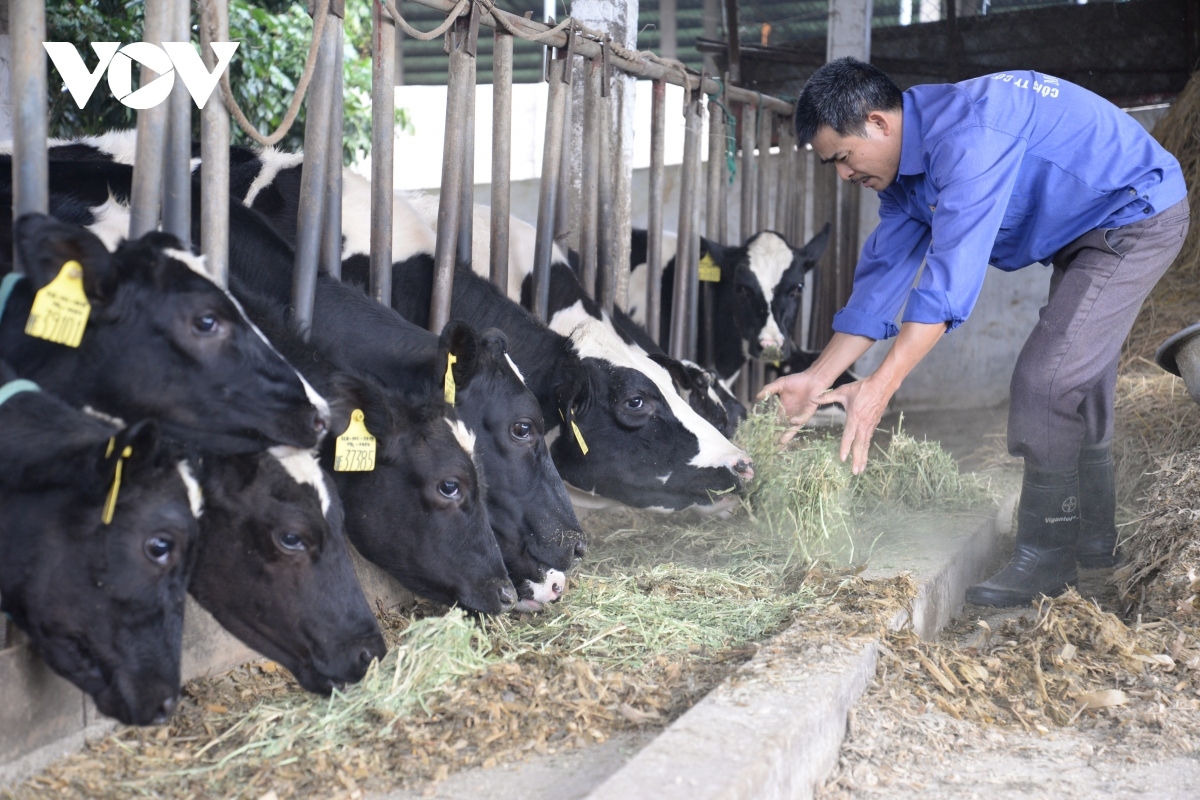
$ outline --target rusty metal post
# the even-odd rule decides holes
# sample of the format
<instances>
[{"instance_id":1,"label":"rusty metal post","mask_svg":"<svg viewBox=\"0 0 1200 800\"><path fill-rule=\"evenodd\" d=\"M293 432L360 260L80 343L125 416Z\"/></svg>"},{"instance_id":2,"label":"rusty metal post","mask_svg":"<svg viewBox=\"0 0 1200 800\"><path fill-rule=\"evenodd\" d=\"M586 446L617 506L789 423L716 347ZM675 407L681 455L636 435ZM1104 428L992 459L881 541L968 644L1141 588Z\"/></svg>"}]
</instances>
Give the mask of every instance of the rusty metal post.
<instances>
[{"instance_id":1,"label":"rusty metal post","mask_svg":"<svg viewBox=\"0 0 1200 800\"><path fill-rule=\"evenodd\" d=\"M394 198L395 78L396 44L398 40L395 24L379 0L372 1L372 109L370 291L372 298L390 308L392 291L393 207Z\"/></svg>"},{"instance_id":2,"label":"rusty metal post","mask_svg":"<svg viewBox=\"0 0 1200 800\"><path fill-rule=\"evenodd\" d=\"M176 236L185 246L189 247L191 232L191 148L192 144L191 121L192 99L178 76L168 102L168 115L166 157L164 172L162 222L163 230ZM190 42L190 0L171 0L168 41Z\"/></svg>"},{"instance_id":3,"label":"rusty metal post","mask_svg":"<svg viewBox=\"0 0 1200 800\"><path fill-rule=\"evenodd\" d=\"M791 215L792 181L795 170L795 143L786 121L780 119L779 138L780 157L775 171L779 177L776 192L776 198L774 230L784 237L790 243L795 243L788 228Z\"/></svg>"},{"instance_id":4,"label":"rusty metal post","mask_svg":"<svg viewBox=\"0 0 1200 800\"><path fill-rule=\"evenodd\" d=\"M758 126L758 152L756 163L757 198L754 233L767 229L771 226L773 218L770 212L772 168L771 170L770 150L773 138L775 115L764 109L759 109Z\"/></svg>"},{"instance_id":5,"label":"rusty metal post","mask_svg":"<svg viewBox=\"0 0 1200 800\"><path fill-rule=\"evenodd\" d=\"M336 72L342 69L337 61L338 43L342 35L340 15L345 7L337 7L331 2L329 14L322 34L315 71L306 100L306 120L304 144L304 155L296 233L296 246L291 299L292 317L303 336L307 339L311 323L322 238L330 146L330 120L334 103Z\"/></svg>"},{"instance_id":6,"label":"rusty metal post","mask_svg":"<svg viewBox=\"0 0 1200 800\"><path fill-rule=\"evenodd\" d=\"M614 128L613 101L608 67L602 63L601 76L601 94L599 120L600 136L598 150L598 191L597 288L596 299L601 308L611 314L615 303L616 282L612 234L614 227L614 199L613 150Z\"/></svg>"},{"instance_id":7,"label":"rusty metal post","mask_svg":"<svg viewBox=\"0 0 1200 800\"><path fill-rule=\"evenodd\" d=\"M168 105L160 103L152 107L140 109L137 114L137 140L131 187L129 238L138 238L151 231L157 230L161 212ZM167 0L147 0L144 5L144 24L143 41L160 47L170 30L171 15ZM140 86L146 86L160 75L143 64L140 71Z\"/></svg>"},{"instance_id":8,"label":"rusty metal post","mask_svg":"<svg viewBox=\"0 0 1200 800\"><path fill-rule=\"evenodd\" d=\"M508 279L511 152L512 132L512 87L513 37L499 28L495 30L493 52L493 114L490 267L490 280L507 295Z\"/></svg>"},{"instance_id":9,"label":"rusty metal post","mask_svg":"<svg viewBox=\"0 0 1200 800\"><path fill-rule=\"evenodd\" d=\"M652 97L651 155L649 177L649 197L647 243L646 306L645 316L647 331L654 340L661 345L661 291L663 264L662 255L664 186L666 82L661 80L653 82Z\"/></svg>"},{"instance_id":10,"label":"rusty metal post","mask_svg":"<svg viewBox=\"0 0 1200 800\"><path fill-rule=\"evenodd\" d=\"M463 132L463 170L457 245L455 259L455 264L470 267L473 255L474 187L475 119L477 66L476 57L468 59L469 75L466 85L467 92L465 128Z\"/></svg>"},{"instance_id":11,"label":"rusty metal post","mask_svg":"<svg viewBox=\"0 0 1200 800\"><path fill-rule=\"evenodd\" d=\"M567 84L566 97L564 101L562 157L559 173L559 182L556 194L555 227L554 240L567 248L566 240L572 235L572 221L570 217L570 197L572 181L572 169L570 155L573 151L573 117L574 107L572 86L574 69L574 45L575 33L574 28L567 28L568 45L565 51L565 64L563 68L563 79Z\"/></svg>"},{"instance_id":12,"label":"rusty metal post","mask_svg":"<svg viewBox=\"0 0 1200 800\"><path fill-rule=\"evenodd\" d=\"M344 37L338 36L335 60L336 66L331 77L333 86L330 104L328 153L326 163L326 171L321 248L319 262L320 270L340 280L341 274L342 234L342 175L343 153L344 93L343 83ZM331 20L342 27L342 19Z\"/></svg>"},{"instance_id":13,"label":"rusty metal post","mask_svg":"<svg viewBox=\"0 0 1200 800\"><path fill-rule=\"evenodd\" d=\"M228 286L228 242L230 118L221 91L214 91L201 111L201 144L202 174L200 219L201 223L201 252L206 258L210 272L221 286ZM228 41L228 0L212 0L201 4L201 21L200 30L201 54L207 69L215 69L217 59L208 34L211 28L216 41ZM214 16L210 21L206 15L210 13Z\"/></svg>"},{"instance_id":14,"label":"rusty metal post","mask_svg":"<svg viewBox=\"0 0 1200 800\"><path fill-rule=\"evenodd\" d=\"M754 157L756 112L754 107L748 102L743 104L741 122L741 179L740 238L738 243L742 244L754 233L755 211L755 161Z\"/></svg>"},{"instance_id":15,"label":"rusty metal post","mask_svg":"<svg viewBox=\"0 0 1200 800\"><path fill-rule=\"evenodd\" d=\"M604 136L600 123L601 107L601 78L602 70L601 59L594 58L587 61L585 71L583 140L582 147L580 215L581 219L580 244L580 281L589 297L596 298L599 225L598 219L600 139Z\"/></svg>"},{"instance_id":16,"label":"rusty metal post","mask_svg":"<svg viewBox=\"0 0 1200 800\"><path fill-rule=\"evenodd\" d=\"M435 270L430 311L429 330L439 334L449 320L458 234L461 221L463 180L466 151L465 132L473 71L471 62L474 58L479 16L478 6L473 4L468 15L459 17L446 35L446 46L449 53L449 71L443 163L437 222L435 256Z\"/></svg>"},{"instance_id":17,"label":"rusty metal post","mask_svg":"<svg viewBox=\"0 0 1200 800\"><path fill-rule=\"evenodd\" d=\"M723 109L714 99L708 102L709 124L708 158L706 177L706 217L705 234L710 241L720 241L722 212L721 199L723 192L725 149L725 121ZM703 325L703 346L697 357L707 367L712 367L715 359L715 349L714 288L709 281L700 282ZM719 279L728 280L733 276L721 275Z\"/></svg>"},{"instance_id":18,"label":"rusty metal post","mask_svg":"<svg viewBox=\"0 0 1200 800\"><path fill-rule=\"evenodd\" d=\"M48 213L47 99L48 95L47 82L46 53L43 46L46 36L43 0L23 0L9 6L13 64L10 79L10 98L13 105L13 223L24 213ZM14 251L14 270L21 271L22 267Z\"/></svg>"},{"instance_id":19,"label":"rusty metal post","mask_svg":"<svg viewBox=\"0 0 1200 800\"><path fill-rule=\"evenodd\" d=\"M554 240L554 217L557 201L558 182L562 159L563 129L563 111L567 96L568 87L562 74L566 60L557 56L549 59L548 70L548 96L535 244L534 269L533 313L541 321L548 322L548 314L551 258Z\"/></svg>"},{"instance_id":20,"label":"rusty metal post","mask_svg":"<svg viewBox=\"0 0 1200 800\"><path fill-rule=\"evenodd\" d=\"M694 318L697 276L698 232L695 227L695 194L698 182L700 134L701 130L700 101L692 96L685 106L685 134L683 160L681 166L678 233L673 292L669 353L675 359L693 359L694 341L694 326L688 317Z\"/></svg>"}]
</instances>

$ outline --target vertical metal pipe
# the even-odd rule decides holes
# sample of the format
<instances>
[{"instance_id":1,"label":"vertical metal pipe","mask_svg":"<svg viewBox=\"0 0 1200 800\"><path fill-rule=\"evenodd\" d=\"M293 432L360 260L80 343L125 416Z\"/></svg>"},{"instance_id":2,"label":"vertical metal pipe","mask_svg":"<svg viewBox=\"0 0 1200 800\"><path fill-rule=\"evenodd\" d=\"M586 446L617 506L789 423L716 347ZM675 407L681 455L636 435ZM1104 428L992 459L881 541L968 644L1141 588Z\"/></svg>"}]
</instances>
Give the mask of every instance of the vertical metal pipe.
<instances>
[{"instance_id":1,"label":"vertical metal pipe","mask_svg":"<svg viewBox=\"0 0 1200 800\"><path fill-rule=\"evenodd\" d=\"M342 66L336 62L338 40L341 36L341 26L331 7L322 35L315 72L306 101L306 119L304 145L304 161L302 173L296 235L296 246L292 290L292 316L303 336L307 339L311 323L319 259L321 250L330 138L329 121L332 113L335 72Z\"/></svg>"},{"instance_id":2,"label":"vertical metal pipe","mask_svg":"<svg viewBox=\"0 0 1200 800\"><path fill-rule=\"evenodd\" d=\"M228 286L229 153L230 137L230 120L221 91L215 90L201 111L201 154L202 162L201 211L201 252L206 256L210 272L221 286ZM210 71L216 68L216 56L211 47L210 28L216 41L228 41L228 0L211 0L200 4L202 18L200 28L201 52L205 65ZM213 15L211 21L206 21L208 13Z\"/></svg>"},{"instance_id":3,"label":"vertical metal pipe","mask_svg":"<svg viewBox=\"0 0 1200 800\"><path fill-rule=\"evenodd\" d=\"M186 247L190 244L191 222L191 118L192 101L186 88L177 76L168 104L168 116L166 154L164 173L162 223L163 230L176 236ZM190 42L190 0L170 0L170 19L167 37L169 41Z\"/></svg>"},{"instance_id":4,"label":"vertical metal pipe","mask_svg":"<svg viewBox=\"0 0 1200 800\"><path fill-rule=\"evenodd\" d=\"M463 169L466 149L465 134L469 85L472 80L469 46L469 18L460 17L446 35L449 54L448 88L442 176L437 221L435 256L435 271L429 321L430 330L439 334L449 320L458 232L462 207Z\"/></svg>"},{"instance_id":5,"label":"vertical metal pipe","mask_svg":"<svg viewBox=\"0 0 1200 800\"><path fill-rule=\"evenodd\" d=\"M651 155L650 159L648 225L647 238L646 323L647 329L652 338L661 345L661 291L663 264L662 257L665 139L665 110L666 82L659 80L652 83L652 98Z\"/></svg>"},{"instance_id":6,"label":"vertical metal pipe","mask_svg":"<svg viewBox=\"0 0 1200 800\"><path fill-rule=\"evenodd\" d=\"M580 217L581 223L579 252L580 258L580 280L589 297L596 298L599 224L598 220L600 139L604 134L600 127L602 66L600 57L588 60L585 72L583 138L582 147Z\"/></svg>"},{"instance_id":7,"label":"vertical metal pipe","mask_svg":"<svg viewBox=\"0 0 1200 800\"><path fill-rule=\"evenodd\" d=\"M390 308L392 289L393 210L394 192L395 90L393 84L395 73L396 46L399 39L395 24L383 7L380 0L372 0L373 35L372 96L370 291L375 300Z\"/></svg>"},{"instance_id":8,"label":"vertical metal pipe","mask_svg":"<svg viewBox=\"0 0 1200 800\"><path fill-rule=\"evenodd\" d=\"M721 233L721 206L725 153L725 121L723 109L715 100L710 100L708 105L709 123L708 159L706 177L706 215L705 234L710 241L719 241ZM715 350L714 288L710 282L701 282L701 289L703 346L697 356L705 366L712 367ZM726 281L733 276L721 276Z\"/></svg>"},{"instance_id":9,"label":"vertical metal pipe","mask_svg":"<svg viewBox=\"0 0 1200 800\"><path fill-rule=\"evenodd\" d=\"M692 299L697 279L696 267L698 246L698 233L694 228L695 195L697 184L699 140L701 124L699 99L690 99L685 108L685 126L684 149L680 183L678 240L674 279L669 351L671 357L677 359L691 358L695 342L688 339L689 327L688 318L692 310Z\"/></svg>"},{"instance_id":10,"label":"vertical metal pipe","mask_svg":"<svg viewBox=\"0 0 1200 800\"><path fill-rule=\"evenodd\" d=\"M512 166L512 35L498 28L492 46L492 222L491 271L492 281L507 295L509 290L509 208L511 201L509 182Z\"/></svg>"},{"instance_id":11,"label":"vertical metal pipe","mask_svg":"<svg viewBox=\"0 0 1200 800\"><path fill-rule=\"evenodd\" d=\"M472 57L468 59L469 77L466 82L466 116L463 133L463 171L457 244L455 262L460 265L470 266L473 258L474 184L474 165L475 137L476 59Z\"/></svg>"},{"instance_id":12,"label":"vertical metal pipe","mask_svg":"<svg viewBox=\"0 0 1200 800\"><path fill-rule=\"evenodd\" d=\"M780 154L775 171L778 176L778 183L776 191L776 198L774 230L791 243L796 244L789 229L790 211L792 195L792 184L795 171L795 156L794 139L785 120L781 119L779 131Z\"/></svg>"},{"instance_id":13,"label":"vertical metal pipe","mask_svg":"<svg viewBox=\"0 0 1200 800\"><path fill-rule=\"evenodd\" d=\"M609 76L602 71L602 95L600 101L599 128L601 132L598 149L598 173L597 190L598 194L597 283L596 297L599 305L611 315L615 300L615 270L612 235L614 229L613 160L612 144L615 136L613 128L613 104L610 87L603 85L609 81Z\"/></svg>"},{"instance_id":14,"label":"vertical metal pipe","mask_svg":"<svg viewBox=\"0 0 1200 800\"><path fill-rule=\"evenodd\" d=\"M741 129L741 180L740 235L739 244L744 243L754 232L755 210L755 181L754 168L755 130L756 114L754 106L749 103L744 103L742 108Z\"/></svg>"},{"instance_id":15,"label":"vertical metal pipe","mask_svg":"<svg viewBox=\"0 0 1200 800\"><path fill-rule=\"evenodd\" d=\"M13 63L11 71L10 96L13 107L13 223L24 213L48 213L47 98L46 54L42 44L46 39L44 0L23 0L9 6ZM23 268L14 254L14 269L19 271Z\"/></svg>"},{"instance_id":16,"label":"vertical metal pipe","mask_svg":"<svg viewBox=\"0 0 1200 800\"><path fill-rule=\"evenodd\" d=\"M163 176L168 105L161 103L153 107L139 110L137 114L137 140L130 201L130 238L137 238L158 228L162 202ZM170 11L167 0L146 0L144 7L144 24L143 41L160 46L169 33ZM159 75L143 65L140 71L140 86L147 85Z\"/></svg>"},{"instance_id":17,"label":"vertical metal pipe","mask_svg":"<svg viewBox=\"0 0 1200 800\"><path fill-rule=\"evenodd\" d=\"M343 76L343 59L344 36L338 35L335 62L332 78L333 89L330 104L330 129L327 158L320 263L320 269L336 278L341 278L342 230L342 180L344 103ZM332 18L328 21L342 27L342 19Z\"/></svg>"},{"instance_id":18,"label":"vertical metal pipe","mask_svg":"<svg viewBox=\"0 0 1200 800\"><path fill-rule=\"evenodd\" d=\"M508 278L511 151L512 135L512 90L513 36L498 28L495 32L493 51L493 111L490 274L491 281L507 294Z\"/></svg>"},{"instance_id":19,"label":"vertical metal pipe","mask_svg":"<svg viewBox=\"0 0 1200 800\"><path fill-rule=\"evenodd\" d=\"M555 223L555 240L566 247L565 240L572 234L572 222L570 218L570 194L572 179L571 153L573 152L573 93L568 85L564 102L563 123L563 141L562 146L563 160L560 166L558 186L556 196ZM574 59L569 57L563 68L567 75L572 71Z\"/></svg>"},{"instance_id":20,"label":"vertical metal pipe","mask_svg":"<svg viewBox=\"0 0 1200 800\"><path fill-rule=\"evenodd\" d=\"M773 220L770 210L772 170L770 152L773 136L775 115L764 109L759 109L758 140L758 154L756 162L757 199L754 233L770 228Z\"/></svg>"},{"instance_id":21,"label":"vertical metal pipe","mask_svg":"<svg viewBox=\"0 0 1200 800\"><path fill-rule=\"evenodd\" d=\"M553 245L554 221L559 171L561 166L563 137L563 112L568 86L561 80L566 59L551 58L548 67L548 96L535 244L534 271L533 313L542 321L548 321L550 265Z\"/></svg>"}]
</instances>

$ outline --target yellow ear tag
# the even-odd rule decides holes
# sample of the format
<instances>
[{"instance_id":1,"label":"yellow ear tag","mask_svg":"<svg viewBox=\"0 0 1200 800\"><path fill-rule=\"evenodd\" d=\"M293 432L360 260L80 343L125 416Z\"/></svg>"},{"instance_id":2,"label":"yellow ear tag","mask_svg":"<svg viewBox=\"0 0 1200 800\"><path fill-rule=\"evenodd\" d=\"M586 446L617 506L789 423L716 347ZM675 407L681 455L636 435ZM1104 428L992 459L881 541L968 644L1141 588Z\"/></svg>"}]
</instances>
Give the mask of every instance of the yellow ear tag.
<instances>
[{"instance_id":1,"label":"yellow ear tag","mask_svg":"<svg viewBox=\"0 0 1200 800\"><path fill-rule=\"evenodd\" d=\"M115 511L123 469L123 461L132 456L132 447L126 445L117 461L113 482L106 499L102 513L102 522L106 525L111 524ZM106 452L105 458L110 458L115 447L115 437L111 437Z\"/></svg>"},{"instance_id":2,"label":"yellow ear tag","mask_svg":"<svg viewBox=\"0 0 1200 800\"><path fill-rule=\"evenodd\" d=\"M456 356L452 353L448 353L447 360L447 366L444 379L444 396L446 404L454 405L456 397L456 386L452 370L452 366L457 362Z\"/></svg>"},{"instance_id":3,"label":"yellow ear tag","mask_svg":"<svg viewBox=\"0 0 1200 800\"><path fill-rule=\"evenodd\" d=\"M335 448L334 471L343 472L373 471L375 467L376 447L376 438L368 432L364 424L365 414L356 408L352 413L350 422L345 432L336 439Z\"/></svg>"},{"instance_id":4,"label":"yellow ear tag","mask_svg":"<svg viewBox=\"0 0 1200 800\"><path fill-rule=\"evenodd\" d=\"M90 306L83 288L82 267L78 261L70 260L65 263L56 277L36 293L24 332L31 336L75 348L79 347L90 312Z\"/></svg>"},{"instance_id":5,"label":"yellow ear tag","mask_svg":"<svg viewBox=\"0 0 1200 800\"><path fill-rule=\"evenodd\" d=\"M587 456L589 449L584 440L580 429L574 419L574 413L572 410L572 418L570 422L571 428L576 440L579 445L583 455Z\"/></svg>"},{"instance_id":6,"label":"yellow ear tag","mask_svg":"<svg viewBox=\"0 0 1200 800\"><path fill-rule=\"evenodd\" d=\"M721 269L712 258L711 254L705 254L699 263L699 281L706 282L719 282L721 279Z\"/></svg>"}]
</instances>

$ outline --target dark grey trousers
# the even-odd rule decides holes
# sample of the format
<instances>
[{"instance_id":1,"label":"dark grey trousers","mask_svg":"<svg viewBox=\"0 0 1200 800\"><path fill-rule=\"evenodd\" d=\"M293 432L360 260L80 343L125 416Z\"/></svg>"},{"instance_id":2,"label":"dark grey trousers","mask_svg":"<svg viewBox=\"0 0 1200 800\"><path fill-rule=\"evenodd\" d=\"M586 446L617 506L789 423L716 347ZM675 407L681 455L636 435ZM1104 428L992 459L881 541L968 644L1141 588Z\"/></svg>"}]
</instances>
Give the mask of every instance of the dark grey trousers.
<instances>
[{"instance_id":1,"label":"dark grey trousers","mask_svg":"<svg viewBox=\"0 0 1200 800\"><path fill-rule=\"evenodd\" d=\"M1048 303L1040 310L1040 319L1020 352L1011 382L1008 443L1009 453L1043 469L1074 469L1081 447L1106 443L1113 435L1114 400L1119 353L1143 302L1180 250L1190 222L1186 199L1148 219L1117 228L1093 230L1076 239L1054 255Z\"/></svg>"}]
</instances>

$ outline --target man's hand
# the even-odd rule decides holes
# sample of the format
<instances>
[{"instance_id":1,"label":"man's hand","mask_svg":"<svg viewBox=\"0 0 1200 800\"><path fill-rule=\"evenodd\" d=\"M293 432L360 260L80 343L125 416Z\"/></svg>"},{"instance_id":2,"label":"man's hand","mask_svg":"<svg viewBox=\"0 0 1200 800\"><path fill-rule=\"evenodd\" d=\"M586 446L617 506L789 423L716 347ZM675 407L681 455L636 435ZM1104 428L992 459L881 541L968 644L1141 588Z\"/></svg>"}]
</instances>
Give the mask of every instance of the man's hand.
<instances>
[{"instance_id":1,"label":"man's hand","mask_svg":"<svg viewBox=\"0 0 1200 800\"><path fill-rule=\"evenodd\" d=\"M840 448L840 460L844 462L851 456L852 473L859 476L864 471L868 458L871 441L874 432L886 410L893 392L876 380L869 378L844 385L820 395L819 404L841 403L846 411L846 421Z\"/></svg>"},{"instance_id":2,"label":"man's hand","mask_svg":"<svg viewBox=\"0 0 1200 800\"><path fill-rule=\"evenodd\" d=\"M760 401L772 395L778 395L781 402L783 412L790 426L781 439L781 444L786 445L819 408L821 403L818 399L828 388L830 384L821 377L810 370L796 374L784 376L765 386L756 397Z\"/></svg>"}]
</instances>

